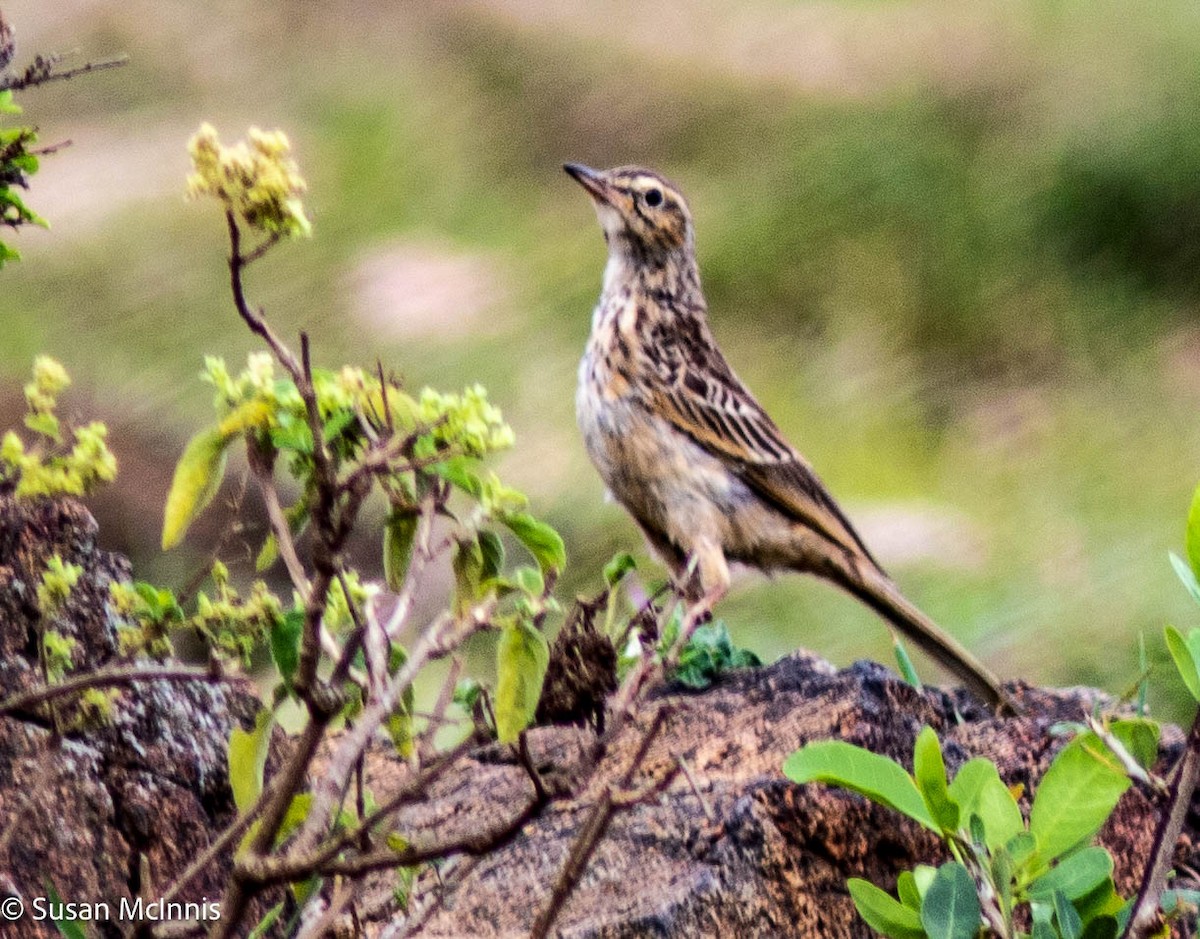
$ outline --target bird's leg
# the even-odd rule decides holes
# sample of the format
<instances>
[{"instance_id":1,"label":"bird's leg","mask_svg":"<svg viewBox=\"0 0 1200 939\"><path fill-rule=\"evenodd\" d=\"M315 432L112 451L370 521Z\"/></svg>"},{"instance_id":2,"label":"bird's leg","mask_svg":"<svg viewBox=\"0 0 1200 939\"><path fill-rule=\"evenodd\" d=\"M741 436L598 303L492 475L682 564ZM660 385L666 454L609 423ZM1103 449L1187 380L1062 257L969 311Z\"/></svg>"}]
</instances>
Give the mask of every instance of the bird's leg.
<instances>
[{"instance_id":1,"label":"bird's leg","mask_svg":"<svg viewBox=\"0 0 1200 939\"><path fill-rule=\"evenodd\" d=\"M681 638L685 643L696 626L711 620L713 607L727 594L731 580L729 567L721 546L711 539L703 538L695 544L686 569L686 588L683 595L688 605L684 621L685 628L681 630Z\"/></svg>"}]
</instances>

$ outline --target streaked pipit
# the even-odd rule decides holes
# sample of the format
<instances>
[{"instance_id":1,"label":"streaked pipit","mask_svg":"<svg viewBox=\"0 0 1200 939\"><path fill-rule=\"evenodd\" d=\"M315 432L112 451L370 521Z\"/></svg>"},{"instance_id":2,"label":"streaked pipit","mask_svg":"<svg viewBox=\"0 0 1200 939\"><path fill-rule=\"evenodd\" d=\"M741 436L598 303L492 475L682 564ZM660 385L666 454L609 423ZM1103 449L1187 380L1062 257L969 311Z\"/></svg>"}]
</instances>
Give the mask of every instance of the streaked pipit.
<instances>
[{"instance_id":1,"label":"streaked pipit","mask_svg":"<svg viewBox=\"0 0 1200 939\"><path fill-rule=\"evenodd\" d=\"M575 163L563 168L590 193L609 249L602 290L579 375L577 413L587 450L612 495L631 513L651 544L694 598L712 604L728 591L730 560L767 570L789 569L823 576L863 601L995 707L1016 708L993 674L903 596L874 558L806 460L794 449L725 360L710 331L695 257L692 218L679 189L653 171L629 166L601 172Z\"/></svg>"}]
</instances>

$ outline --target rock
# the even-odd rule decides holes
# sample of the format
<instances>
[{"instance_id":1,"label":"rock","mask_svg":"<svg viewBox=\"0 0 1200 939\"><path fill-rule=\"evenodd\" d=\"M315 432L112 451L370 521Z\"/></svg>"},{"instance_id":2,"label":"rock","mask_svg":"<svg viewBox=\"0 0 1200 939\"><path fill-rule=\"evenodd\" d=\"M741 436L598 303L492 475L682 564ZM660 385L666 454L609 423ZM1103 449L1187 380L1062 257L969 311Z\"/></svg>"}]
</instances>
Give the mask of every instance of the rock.
<instances>
[{"instance_id":1,"label":"rock","mask_svg":"<svg viewBox=\"0 0 1200 939\"><path fill-rule=\"evenodd\" d=\"M668 708L666 723L631 785L636 789L662 777L680 755L686 758L697 786L679 774L660 797L618 812L550 935L568 939L630 939L640 937L806 937L867 939L872 933L857 916L847 892L846 878L858 875L893 890L899 870L946 859L938 840L919 826L854 794L818 785L794 786L780 773L783 760L803 743L828 738L847 740L910 765L914 738L926 723L939 732L951 772L972 756L991 756L1005 780L1030 792L1065 739L1049 734L1050 725L1089 713L1099 691L1015 689L1027 712L1016 719L995 719L967 697L915 690L875 663L860 663L841 671L802 651L766 667L727 674L703 694L663 689L613 745L583 795L554 803L499 852L465 862L461 879L443 870L444 891L432 886L412 904L412 923L397 915L381 935L484 939L527 937L601 788L620 778L656 709ZM439 782L429 803L409 812L400 826L404 832L469 830L497 806L518 806L531 792L530 779L505 748L492 747ZM1100 837L1116 858L1118 890L1130 896L1149 851L1155 819L1148 799L1134 786L1124 798ZM549 727L530 732L531 753L543 772L571 776L593 733L581 728ZM1172 727L1165 735L1162 768L1181 750L1182 735ZM1181 849L1195 865L1195 815Z\"/></svg>"},{"instance_id":2,"label":"rock","mask_svg":"<svg viewBox=\"0 0 1200 939\"><path fill-rule=\"evenodd\" d=\"M45 708L0 719L0 885L23 900L27 917L19 923L20 936L59 936L51 924L31 922L33 898L46 897L48 880L65 902L108 903L116 919L121 898L154 900L236 814L226 771L226 743L234 723L250 726L259 703L250 693L225 684L154 682L122 687L114 703L112 723L71 730L56 741ZM48 559L55 554L84 571L52 628L76 641L73 672L121 664L116 630L120 622L108 603L110 582L130 578L127 560L96 548L97 524L83 507L72 500L21 502L0 494L0 697L42 685L37 653L39 620L35 593ZM179 899L196 902L220 898L228 873L228 862L213 865ZM69 725L74 708L63 704L60 711ZM114 928L99 935L118 935Z\"/></svg>"}]
</instances>

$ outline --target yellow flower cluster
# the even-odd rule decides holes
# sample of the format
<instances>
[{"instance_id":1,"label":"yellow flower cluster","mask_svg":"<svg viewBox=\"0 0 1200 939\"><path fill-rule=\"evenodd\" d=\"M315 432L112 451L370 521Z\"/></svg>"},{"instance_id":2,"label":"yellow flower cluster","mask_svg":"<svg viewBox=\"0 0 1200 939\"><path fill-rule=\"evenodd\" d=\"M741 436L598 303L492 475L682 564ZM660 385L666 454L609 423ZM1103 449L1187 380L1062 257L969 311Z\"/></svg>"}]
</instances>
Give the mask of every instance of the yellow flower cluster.
<instances>
[{"instance_id":1,"label":"yellow flower cluster","mask_svg":"<svg viewBox=\"0 0 1200 939\"><path fill-rule=\"evenodd\" d=\"M311 234L311 225L305 214L300 196L308 187L291 157L289 140L281 131L266 132L254 127L249 130L248 139L229 147L222 145L214 128L205 122L189 142L194 171L188 176L187 191L189 198L213 195L249 226L269 234L290 236Z\"/></svg>"}]
</instances>

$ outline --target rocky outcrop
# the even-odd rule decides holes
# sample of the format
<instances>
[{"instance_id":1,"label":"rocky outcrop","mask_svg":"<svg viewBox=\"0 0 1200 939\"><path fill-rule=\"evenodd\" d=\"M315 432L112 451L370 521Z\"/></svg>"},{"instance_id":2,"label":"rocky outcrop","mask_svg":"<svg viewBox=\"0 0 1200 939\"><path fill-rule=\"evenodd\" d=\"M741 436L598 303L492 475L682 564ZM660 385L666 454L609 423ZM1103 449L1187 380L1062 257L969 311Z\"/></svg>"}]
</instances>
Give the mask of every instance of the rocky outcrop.
<instances>
[{"instance_id":1,"label":"rocky outcrop","mask_svg":"<svg viewBox=\"0 0 1200 939\"><path fill-rule=\"evenodd\" d=\"M799 652L766 667L727 673L703 693L661 687L609 747L595 773L584 771L595 737L589 727L537 727L528 733L530 758L555 798L499 850L457 857L419 874L405 909L395 899L396 873L375 874L360 892L355 914L365 935L486 939L528 936L599 798L641 792L616 812L550 934L571 939L632 939L636 937L868 937L845 891L849 875L891 887L900 869L941 860L939 842L915 825L846 791L790 784L779 770L787 755L808 741L837 737L908 762L916 734L926 723L938 730L951 771L974 755L994 758L1006 780L1031 792L1062 742L1049 728L1091 711L1098 691L1014 689L1026 710L1021 718L997 719L966 697L908 687L880 666L862 662L840 672L815 656ZM51 884L64 900L76 903L155 898L234 816L226 769L226 741L235 722L248 727L259 701L234 685L156 681L121 687L109 722L77 724L71 707L63 706L58 735L44 706L0 717L0 887L31 905ZM83 574L51 627L76 641L75 671L119 663L118 620L108 600L110 582L129 578L127 561L96 548L96 522L73 501L22 504L0 495L0 697L40 686L38 584L51 556L82 566ZM440 777L393 827L410 839L443 841L502 822L530 801L532 781L511 748L485 744ZM1118 888L1132 893L1149 848L1155 815L1147 796L1134 786L1101 835L1117 861ZM380 804L405 781L409 770L383 745L367 764L368 786ZM229 872L225 858L183 892L183 900L219 899ZM26 919L0 925L0 937L54 937L53 927ZM1178 847L1179 860L1196 869L1199 817L1194 810ZM1183 746L1178 730L1166 729L1160 765L1166 767ZM641 761L634 758L647 729L661 719L661 728ZM126 922L93 926L95 936L118 936Z\"/></svg>"},{"instance_id":2,"label":"rocky outcrop","mask_svg":"<svg viewBox=\"0 0 1200 939\"><path fill-rule=\"evenodd\" d=\"M226 742L235 722L251 723L259 702L249 694L223 684L152 682L122 687L113 702L111 721L86 723L70 704L60 706L61 736L56 736L45 706L0 718L0 890L23 901L27 915L16 923L0 922L0 936L59 936L51 923L33 921L34 899L47 897L50 883L64 901L89 904L107 901L116 920L121 898L154 900L235 815L227 774ZM129 579L128 561L97 548L97 524L83 507L72 501L19 502L0 495L0 698L43 685L38 658L39 612L35 592L51 555L84 569L65 606L49 625L75 642L73 673L121 663L116 618L108 601L110 581ZM192 901L219 898L229 868L216 863L180 896ZM94 926L97 935L116 937L127 922Z\"/></svg>"},{"instance_id":3,"label":"rocky outcrop","mask_svg":"<svg viewBox=\"0 0 1200 939\"><path fill-rule=\"evenodd\" d=\"M703 694L665 688L608 753L596 780L582 796L555 803L503 850L473 862L462 879L444 876L448 889L430 891L428 911L415 904L410 932L402 932L403 916L392 920L396 933L426 937L527 937L601 788L621 777L656 709L668 709L666 722L631 785L646 787L684 756L694 782L679 774L662 795L619 811L550 935L573 939L633 939L639 937L799 937L865 939L873 934L853 911L845 879L857 875L892 888L899 870L944 859L938 841L916 825L855 795L821 786L794 786L782 776L780 766L791 752L808 741L837 737L910 764L914 738L926 723L939 731L951 772L973 755L994 758L1004 779L1030 792L1065 739L1048 732L1055 722L1078 719L1091 710L1098 691L1016 689L1027 711L1021 718L995 719L971 701L935 690L916 691L876 664L862 662L842 671L809 654L797 653L767 667L730 673ZM409 814L413 832L435 819L441 832L472 824L507 792L515 802L531 788L527 774L503 750L493 747L440 784L431 803ZM1150 848L1155 816L1145 795L1133 787L1101 834L1117 861L1118 889L1131 894ZM570 776L591 736L577 728L541 728L529 735L533 756L544 772ZM1197 817L1194 813L1179 854L1195 866ZM1164 738L1163 765L1182 749L1182 736L1171 728Z\"/></svg>"}]
</instances>

